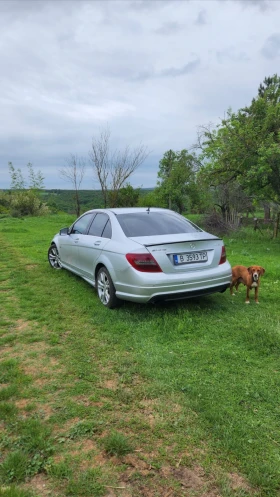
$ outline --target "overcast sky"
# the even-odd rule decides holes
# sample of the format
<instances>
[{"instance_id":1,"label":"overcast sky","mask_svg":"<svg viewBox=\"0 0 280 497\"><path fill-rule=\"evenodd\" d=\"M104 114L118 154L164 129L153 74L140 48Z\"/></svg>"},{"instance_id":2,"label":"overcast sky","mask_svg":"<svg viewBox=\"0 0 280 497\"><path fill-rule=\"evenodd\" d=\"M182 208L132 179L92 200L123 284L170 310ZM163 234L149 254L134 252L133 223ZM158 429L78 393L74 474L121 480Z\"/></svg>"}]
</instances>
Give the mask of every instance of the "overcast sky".
<instances>
[{"instance_id":1,"label":"overcast sky","mask_svg":"<svg viewBox=\"0 0 280 497\"><path fill-rule=\"evenodd\" d=\"M0 0L0 101L1 105L0 134L0 188L10 188L9 160L27 176L26 164L31 161L35 171L42 170L45 188L68 188L72 186L59 178L58 170L62 167L70 153L88 158L92 140L107 124L111 128L112 147L146 145L151 152L147 160L129 180L134 187L153 187L156 183L159 160L166 150L189 148L196 140L197 126L211 122L217 124L229 107L236 110L250 103L264 78L280 72L280 0L34 0ZM84 189L99 188L89 164L83 185Z\"/></svg>"}]
</instances>

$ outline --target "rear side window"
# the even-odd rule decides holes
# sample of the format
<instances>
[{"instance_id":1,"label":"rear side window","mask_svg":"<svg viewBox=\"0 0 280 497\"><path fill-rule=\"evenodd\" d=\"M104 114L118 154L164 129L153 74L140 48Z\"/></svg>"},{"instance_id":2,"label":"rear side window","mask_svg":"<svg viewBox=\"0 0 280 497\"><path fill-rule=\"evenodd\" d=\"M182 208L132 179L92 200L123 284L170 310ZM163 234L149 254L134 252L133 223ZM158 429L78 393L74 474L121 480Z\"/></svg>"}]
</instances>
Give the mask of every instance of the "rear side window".
<instances>
[{"instance_id":1,"label":"rear side window","mask_svg":"<svg viewBox=\"0 0 280 497\"><path fill-rule=\"evenodd\" d=\"M199 228L189 221L178 215L170 213L151 212L132 213L120 214L116 216L124 232L127 237L150 236L186 233L197 232L204 231Z\"/></svg>"},{"instance_id":2,"label":"rear side window","mask_svg":"<svg viewBox=\"0 0 280 497\"><path fill-rule=\"evenodd\" d=\"M97 213L89 229L88 234L89 235L102 237L107 238L111 238L111 224L108 215L103 213Z\"/></svg>"}]
</instances>

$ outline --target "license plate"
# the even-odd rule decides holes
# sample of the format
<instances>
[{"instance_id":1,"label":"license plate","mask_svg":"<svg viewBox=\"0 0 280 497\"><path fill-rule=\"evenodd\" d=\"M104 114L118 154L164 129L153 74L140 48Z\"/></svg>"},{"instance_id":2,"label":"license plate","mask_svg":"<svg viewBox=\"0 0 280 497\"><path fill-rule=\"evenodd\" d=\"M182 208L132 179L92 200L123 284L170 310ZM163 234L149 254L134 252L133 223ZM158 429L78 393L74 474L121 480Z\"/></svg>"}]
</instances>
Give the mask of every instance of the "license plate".
<instances>
[{"instance_id":1,"label":"license plate","mask_svg":"<svg viewBox=\"0 0 280 497\"><path fill-rule=\"evenodd\" d=\"M201 252L193 252L175 255L173 255L174 263L175 265L193 263L201 262L205 262L209 259L208 258L206 250Z\"/></svg>"}]
</instances>

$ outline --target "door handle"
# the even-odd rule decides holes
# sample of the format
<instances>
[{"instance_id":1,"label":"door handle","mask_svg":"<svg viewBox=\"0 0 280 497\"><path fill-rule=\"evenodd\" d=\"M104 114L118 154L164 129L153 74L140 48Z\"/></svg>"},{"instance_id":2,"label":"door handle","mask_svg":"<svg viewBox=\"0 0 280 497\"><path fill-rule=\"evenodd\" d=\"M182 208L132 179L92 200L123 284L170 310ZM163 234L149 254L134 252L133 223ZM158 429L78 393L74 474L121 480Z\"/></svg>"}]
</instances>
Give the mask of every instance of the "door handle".
<instances>
[{"instance_id":1,"label":"door handle","mask_svg":"<svg viewBox=\"0 0 280 497\"><path fill-rule=\"evenodd\" d=\"M94 246L99 246L101 242L102 241L98 241L94 243Z\"/></svg>"}]
</instances>

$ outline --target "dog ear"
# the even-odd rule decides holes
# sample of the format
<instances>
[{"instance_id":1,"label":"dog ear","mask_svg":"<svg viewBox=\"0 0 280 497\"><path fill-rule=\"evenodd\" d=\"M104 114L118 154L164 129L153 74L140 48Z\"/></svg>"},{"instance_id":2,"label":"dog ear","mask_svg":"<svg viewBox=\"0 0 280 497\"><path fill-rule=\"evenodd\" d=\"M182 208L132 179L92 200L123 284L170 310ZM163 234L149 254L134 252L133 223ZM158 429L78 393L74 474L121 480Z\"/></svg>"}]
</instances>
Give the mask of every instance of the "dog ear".
<instances>
[{"instance_id":1,"label":"dog ear","mask_svg":"<svg viewBox=\"0 0 280 497\"><path fill-rule=\"evenodd\" d=\"M262 266L260 269L260 273L262 276L265 272L265 270Z\"/></svg>"},{"instance_id":2,"label":"dog ear","mask_svg":"<svg viewBox=\"0 0 280 497\"><path fill-rule=\"evenodd\" d=\"M252 267L248 267L247 270L249 273L250 274L252 274Z\"/></svg>"}]
</instances>

